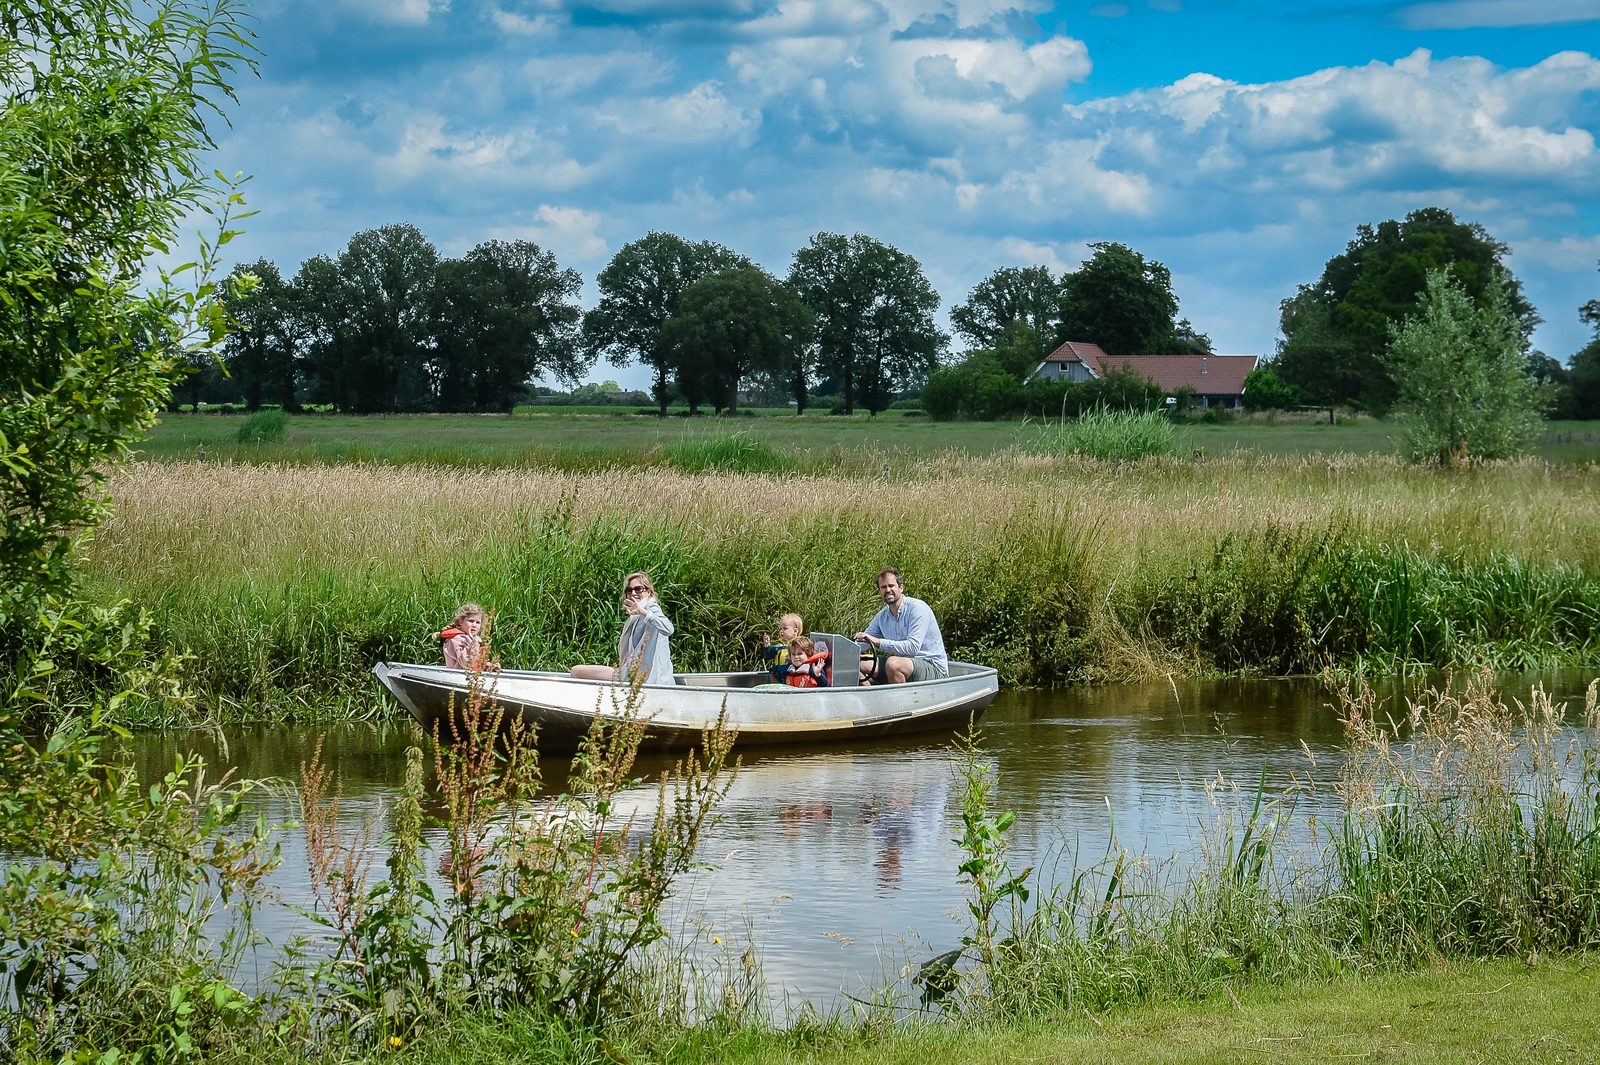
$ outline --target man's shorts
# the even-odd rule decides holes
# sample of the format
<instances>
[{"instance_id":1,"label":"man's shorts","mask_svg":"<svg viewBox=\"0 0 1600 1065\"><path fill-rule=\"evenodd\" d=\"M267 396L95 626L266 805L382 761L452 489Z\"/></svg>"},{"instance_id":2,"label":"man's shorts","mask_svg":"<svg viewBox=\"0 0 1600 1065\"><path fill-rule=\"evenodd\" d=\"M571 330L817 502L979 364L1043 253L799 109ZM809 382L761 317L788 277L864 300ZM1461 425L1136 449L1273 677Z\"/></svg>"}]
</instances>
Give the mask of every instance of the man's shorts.
<instances>
[{"instance_id":1,"label":"man's shorts","mask_svg":"<svg viewBox=\"0 0 1600 1065\"><path fill-rule=\"evenodd\" d=\"M909 682L917 682L941 679L947 674L941 674L932 664L930 660L922 658L912 658L912 671ZM872 673L873 682L880 684L885 683L884 670L885 658L879 656L876 660Z\"/></svg>"}]
</instances>

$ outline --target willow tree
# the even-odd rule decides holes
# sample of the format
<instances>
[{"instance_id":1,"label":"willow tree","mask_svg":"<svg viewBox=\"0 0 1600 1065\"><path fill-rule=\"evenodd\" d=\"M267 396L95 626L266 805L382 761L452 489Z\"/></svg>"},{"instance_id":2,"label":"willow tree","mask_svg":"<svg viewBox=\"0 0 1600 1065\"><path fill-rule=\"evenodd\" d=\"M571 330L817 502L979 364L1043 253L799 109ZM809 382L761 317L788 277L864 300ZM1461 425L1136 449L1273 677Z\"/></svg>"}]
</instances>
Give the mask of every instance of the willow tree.
<instances>
[{"instance_id":1,"label":"willow tree","mask_svg":"<svg viewBox=\"0 0 1600 1065\"><path fill-rule=\"evenodd\" d=\"M1476 301L1446 267L1429 270L1415 311L1392 330L1385 362L1398 390L1396 409L1406 414L1405 435L1411 459L1455 466L1467 460L1509 458L1526 451L1539 431L1549 392L1531 376L1521 320L1513 309L1510 282L1503 276L1486 286L1483 298Z\"/></svg>"}]
</instances>

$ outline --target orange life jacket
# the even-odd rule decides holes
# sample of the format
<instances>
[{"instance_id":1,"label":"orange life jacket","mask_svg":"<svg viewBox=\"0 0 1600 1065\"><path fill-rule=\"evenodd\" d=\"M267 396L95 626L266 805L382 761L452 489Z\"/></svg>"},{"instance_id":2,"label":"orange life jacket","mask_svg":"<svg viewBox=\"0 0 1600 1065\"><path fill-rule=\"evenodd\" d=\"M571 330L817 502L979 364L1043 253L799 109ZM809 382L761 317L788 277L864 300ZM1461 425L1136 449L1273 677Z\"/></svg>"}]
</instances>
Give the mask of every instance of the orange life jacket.
<instances>
[{"instance_id":1,"label":"orange life jacket","mask_svg":"<svg viewBox=\"0 0 1600 1065\"><path fill-rule=\"evenodd\" d=\"M471 669L480 672L486 668L488 661L488 647L480 637L477 642L476 650ZM457 628L452 625L434 634L435 638L443 641L447 641L461 635L467 635L466 631Z\"/></svg>"},{"instance_id":2,"label":"orange life jacket","mask_svg":"<svg viewBox=\"0 0 1600 1065\"><path fill-rule=\"evenodd\" d=\"M789 685L802 688L819 687L819 680L808 670L803 671L798 668L808 666L814 663L825 662L829 659L829 651L820 651L795 661L791 656L790 670L785 682Z\"/></svg>"}]
</instances>

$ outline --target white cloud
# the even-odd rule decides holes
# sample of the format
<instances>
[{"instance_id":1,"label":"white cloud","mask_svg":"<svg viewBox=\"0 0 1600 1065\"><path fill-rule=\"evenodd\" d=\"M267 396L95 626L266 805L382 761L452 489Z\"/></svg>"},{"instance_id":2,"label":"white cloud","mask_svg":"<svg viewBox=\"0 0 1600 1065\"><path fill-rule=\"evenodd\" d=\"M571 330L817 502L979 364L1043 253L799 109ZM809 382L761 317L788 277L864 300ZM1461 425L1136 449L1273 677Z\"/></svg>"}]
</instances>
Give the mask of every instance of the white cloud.
<instances>
[{"instance_id":1,"label":"white cloud","mask_svg":"<svg viewBox=\"0 0 1600 1065\"><path fill-rule=\"evenodd\" d=\"M735 29L738 36L751 39L792 38L844 38L865 34L886 23L888 17L883 7L872 0L780 0L771 11L741 24Z\"/></svg>"},{"instance_id":2,"label":"white cloud","mask_svg":"<svg viewBox=\"0 0 1600 1065\"><path fill-rule=\"evenodd\" d=\"M1043 266L1058 275L1077 268L1089 253L1087 245L1062 246L1008 237L996 242L992 270L1006 265Z\"/></svg>"},{"instance_id":3,"label":"white cloud","mask_svg":"<svg viewBox=\"0 0 1600 1065\"><path fill-rule=\"evenodd\" d=\"M615 109L603 109L596 118L627 136L675 146L708 141L734 140L744 144L760 128L761 116L758 110L746 110L730 102L718 85L707 82L696 86L686 92L666 97L618 102Z\"/></svg>"},{"instance_id":4,"label":"white cloud","mask_svg":"<svg viewBox=\"0 0 1600 1065\"><path fill-rule=\"evenodd\" d=\"M1086 48L1081 41L1070 38L1055 37L1026 48L1014 40L980 40L906 41L895 46L895 50L915 56L913 63L930 58L947 57L951 62L955 76L975 93L988 95L998 91L1006 99L1020 101L1042 93L1059 93L1068 82L1081 80L1089 74L1091 67Z\"/></svg>"},{"instance_id":5,"label":"white cloud","mask_svg":"<svg viewBox=\"0 0 1600 1065\"><path fill-rule=\"evenodd\" d=\"M1393 63L1331 69L1283 82L1242 85L1198 73L1161 90L1140 92L1073 110L1082 123L1105 132L1110 157L1124 152L1147 161L1150 144L1158 145L1169 164L1180 158L1202 161L1199 170L1249 169L1252 182L1292 177L1327 191L1376 181L1401 180L1421 169L1459 177L1569 183L1600 175L1594 132L1571 123L1572 104L1583 94L1600 88L1600 60L1568 52L1526 69L1506 73L1477 58L1436 61L1424 50Z\"/></svg>"},{"instance_id":6,"label":"white cloud","mask_svg":"<svg viewBox=\"0 0 1600 1065\"><path fill-rule=\"evenodd\" d=\"M560 262L584 261L589 262L602 260L609 250L607 242L597 233L603 219L600 213L579 208L542 204L535 210L532 222L503 225L490 229L488 238L507 240L529 240L554 253Z\"/></svg>"},{"instance_id":7,"label":"white cloud","mask_svg":"<svg viewBox=\"0 0 1600 1065\"><path fill-rule=\"evenodd\" d=\"M488 14L491 21L502 34L515 37L543 37L551 35L555 29L555 20L547 15L529 16L493 4L489 9Z\"/></svg>"},{"instance_id":8,"label":"white cloud","mask_svg":"<svg viewBox=\"0 0 1600 1065\"><path fill-rule=\"evenodd\" d=\"M1398 13L1402 25L1415 30L1522 27L1600 21L1600 9L1593 0L1444 0L1407 6Z\"/></svg>"},{"instance_id":9,"label":"white cloud","mask_svg":"<svg viewBox=\"0 0 1600 1065\"><path fill-rule=\"evenodd\" d=\"M419 26L428 24L431 15L449 11L449 0L341 0L341 6L347 11L377 23L401 26Z\"/></svg>"},{"instance_id":10,"label":"white cloud","mask_svg":"<svg viewBox=\"0 0 1600 1065\"><path fill-rule=\"evenodd\" d=\"M670 82L674 72L672 64L652 53L629 45L605 52L544 56L528 60L518 69L520 83L539 96L560 99L582 96L623 96L657 91Z\"/></svg>"}]
</instances>

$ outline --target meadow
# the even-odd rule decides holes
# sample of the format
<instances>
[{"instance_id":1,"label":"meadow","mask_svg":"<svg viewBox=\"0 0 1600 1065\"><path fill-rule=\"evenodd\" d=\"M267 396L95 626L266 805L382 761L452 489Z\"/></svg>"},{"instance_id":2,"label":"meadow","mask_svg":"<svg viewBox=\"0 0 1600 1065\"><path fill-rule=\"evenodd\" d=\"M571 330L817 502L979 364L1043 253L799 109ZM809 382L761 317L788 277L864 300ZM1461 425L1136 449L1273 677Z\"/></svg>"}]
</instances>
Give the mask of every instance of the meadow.
<instances>
[{"instance_id":1,"label":"meadow","mask_svg":"<svg viewBox=\"0 0 1600 1065\"><path fill-rule=\"evenodd\" d=\"M682 669L754 667L756 642L783 610L800 610L814 628L854 632L877 608L872 578L884 564L901 568L909 592L934 603L954 656L996 665L1005 683L1033 685L1238 672L1277 674L1459 663L1514 668L1595 662L1600 650L1600 467L1538 458L1451 471L1410 467L1389 453L1204 447L1128 462L1054 453L1039 426L933 425L915 419L753 418L736 430L567 414L557 418L294 419L285 440L237 462L207 444L205 460L137 461L114 470L109 485L115 512L90 545L87 577L101 599L130 598L151 610L167 645L186 654L210 712L227 717L376 712L368 668L376 660L434 660L439 650L430 637L467 598L495 611L495 649L505 663L540 669L608 659L614 649L621 575L638 568L652 573L678 629L673 654ZM534 462L502 439L492 463L316 459L353 425L366 430L369 452L487 448L488 430L541 434L541 449L589 448L593 463ZM1388 428L1361 421L1350 426L1219 426L1238 435L1293 441L1323 430L1369 440ZM150 444L176 455L196 450L174 434L238 421L201 416L165 421ZM605 444L589 426L615 424L626 437ZM426 442L429 428L477 443ZM939 446L947 429L970 446Z\"/></svg>"},{"instance_id":2,"label":"meadow","mask_svg":"<svg viewBox=\"0 0 1600 1065\"><path fill-rule=\"evenodd\" d=\"M279 442L240 444L235 438L243 418L231 415L183 414L167 415L137 452L143 460L178 461L200 457L240 462L305 464L359 462L588 471L622 466L643 467L668 463L670 449L741 432L783 455L790 469L847 473L872 472L887 454L905 460L954 452L977 458L1014 448L1037 427L1015 422L934 422L916 412L893 410L878 415L830 416L823 410L797 416L790 410L763 408L735 418L656 417L635 407L521 408L509 415L298 415ZM1337 455L1397 454L1402 430L1396 422L1340 413L1333 425L1321 411L1289 414L1241 416L1219 424L1191 421L1178 424L1178 452L1213 457L1301 457L1318 453ZM1600 422L1551 422L1534 450L1534 458L1558 464L1600 463Z\"/></svg>"}]
</instances>

